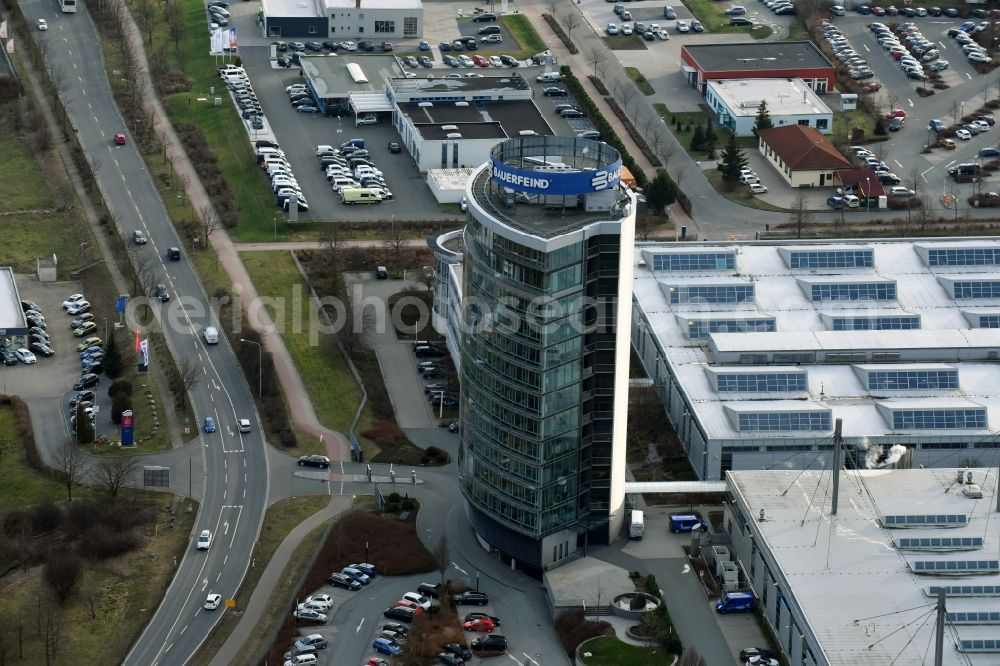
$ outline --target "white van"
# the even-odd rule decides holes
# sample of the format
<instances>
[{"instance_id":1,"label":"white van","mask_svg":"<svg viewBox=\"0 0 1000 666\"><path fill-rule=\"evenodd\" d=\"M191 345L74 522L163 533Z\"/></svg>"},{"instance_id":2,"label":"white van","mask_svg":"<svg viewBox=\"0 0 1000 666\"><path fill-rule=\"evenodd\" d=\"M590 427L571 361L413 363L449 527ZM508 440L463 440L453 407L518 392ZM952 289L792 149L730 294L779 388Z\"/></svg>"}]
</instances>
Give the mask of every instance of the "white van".
<instances>
[{"instance_id":1,"label":"white van","mask_svg":"<svg viewBox=\"0 0 1000 666\"><path fill-rule=\"evenodd\" d=\"M331 185L334 190L338 192L345 188L358 188L358 183L354 179L345 177L338 177L331 180Z\"/></svg>"},{"instance_id":2,"label":"white van","mask_svg":"<svg viewBox=\"0 0 1000 666\"><path fill-rule=\"evenodd\" d=\"M557 72L546 72L541 74L536 77L536 81L540 83L546 83L557 82L561 81L561 74Z\"/></svg>"},{"instance_id":3,"label":"white van","mask_svg":"<svg viewBox=\"0 0 1000 666\"><path fill-rule=\"evenodd\" d=\"M644 515L642 510L632 510L631 515L629 529L629 539L641 539L644 532Z\"/></svg>"},{"instance_id":4,"label":"white van","mask_svg":"<svg viewBox=\"0 0 1000 666\"><path fill-rule=\"evenodd\" d=\"M214 327L208 326L203 331L203 335L204 339L207 344L217 344L219 341L219 335L218 330Z\"/></svg>"}]
</instances>

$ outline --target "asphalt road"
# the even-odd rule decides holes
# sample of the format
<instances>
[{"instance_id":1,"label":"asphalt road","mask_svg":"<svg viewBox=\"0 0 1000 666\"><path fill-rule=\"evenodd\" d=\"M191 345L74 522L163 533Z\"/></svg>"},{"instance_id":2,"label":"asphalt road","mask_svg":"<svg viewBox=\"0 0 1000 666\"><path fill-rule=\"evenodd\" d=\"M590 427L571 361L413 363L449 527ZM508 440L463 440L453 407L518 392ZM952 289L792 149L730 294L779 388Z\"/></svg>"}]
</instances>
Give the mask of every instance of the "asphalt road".
<instances>
[{"instance_id":1,"label":"asphalt road","mask_svg":"<svg viewBox=\"0 0 1000 666\"><path fill-rule=\"evenodd\" d=\"M252 395L227 342L206 347L198 333L205 325L219 325L195 272L183 257L180 262L165 262L166 247L181 245L142 160L130 144L116 147L111 139L115 133L129 130L115 106L105 76L98 36L87 12L63 15L52 2L29 0L21 5L30 26L40 18L48 20L49 30L32 35L49 43L49 65L66 73L67 88L64 93L72 123L88 158L97 166L95 175L123 238L142 228L150 239L146 248L174 297L169 304L154 305L175 358L193 359L201 376L190 393L198 421L211 415L219 425L217 433L202 435L203 497L194 534L208 528L216 536L209 551L196 551L193 544L181 562L166 595L123 663L132 665L185 664L224 612L202 612L205 595L214 591L231 598L244 577L267 503L268 465ZM249 418L254 424L253 432L241 436L236 426L237 418Z\"/></svg>"}]
</instances>

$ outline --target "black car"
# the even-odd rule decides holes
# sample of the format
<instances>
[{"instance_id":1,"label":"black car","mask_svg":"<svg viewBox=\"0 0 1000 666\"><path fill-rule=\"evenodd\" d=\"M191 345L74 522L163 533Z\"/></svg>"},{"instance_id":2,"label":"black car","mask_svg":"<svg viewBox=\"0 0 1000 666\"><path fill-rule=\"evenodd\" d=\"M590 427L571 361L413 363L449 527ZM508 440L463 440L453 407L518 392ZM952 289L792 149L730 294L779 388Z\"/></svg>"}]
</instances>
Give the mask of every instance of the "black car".
<instances>
[{"instance_id":1,"label":"black car","mask_svg":"<svg viewBox=\"0 0 1000 666\"><path fill-rule=\"evenodd\" d=\"M323 45L319 42L314 41L310 41L305 44L307 50L317 52L321 52L323 49Z\"/></svg>"},{"instance_id":2,"label":"black car","mask_svg":"<svg viewBox=\"0 0 1000 666\"><path fill-rule=\"evenodd\" d=\"M750 19L741 17L731 18L728 25L735 26L748 26L752 25L752 21Z\"/></svg>"},{"instance_id":3,"label":"black car","mask_svg":"<svg viewBox=\"0 0 1000 666\"><path fill-rule=\"evenodd\" d=\"M363 40L358 42L357 46L359 50L365 51L367 52L371 52L375 50L375 46L373 42L367 40Z\"/></svg>"},{"instance_id":4,"label":"black car","mask_svg":"<svg viewBox=\"0 0 1000 666\"><path fill-rule=\"evenodd\" d=\"M75 406L81 402L89 402L93 403L96 399L94 391L83 391L75 394L69 403L71 406Z\"/></svg>"},{"instance_id":5,"label":"black car","mask_svg":"<svg viewBox=\"0 0 1000 666\"><path fill-rule=\"evenodd\" d=\"M647 31L642 34L642 38L646 41L655 41L656 38L654 33L651 31ZM746 24L735 24L732 19L730 22L731 25L743 25L750 24L748 20Z\"/></svg>"},{"instance_id":6,"label":"black car","mask_svg":"<svg viewBox=\"0 0 1000 666\"><path fill-rule=\"evenodd\" d=\"M454 605L486 605L489 601L489 597L484 593L472 591L467 591L456 594L451 598Z\"/></svg>"},{"instance_id":7,"label":"black car","mask_svg":"<svg viewBox=\"0 0 1000 666\"><path fill-rule=\"evenodd\" d=\"M389 622L382 625L382 629L385 630L392 631L404 637L408 635L409 631L408 627L402 624Z\"/></svg>"},{"instance_id":8,"label":"black car","mask_svg":"<svg viewBox=\"0 0 1000 666\"><path fill-rule=\"evenodd\" d=\"M101 360L92 359L88 359L85 366L81 369L81 374L85 376L103 374L103 365Z\"/></svg>"},{"instance_id":9,"label":"black car","mask_svg":"<svg viewBox=\"0 0 1000 666\"><path fill-rule=\"evenodd\" d=\"M383 613L385 618L396 620L407 623L411 623L416 615L414 609L406 607L392 607L386 609Z\"/></svg>"},{"instance_id":10,"label":"black car","mask_svg":"<svg viewBox=\"0 0 1000 666\"><path fill-rule=\"evenodd\" d=\"M421 595L437 599L441 596L441 584L420 583L417 587L416 591Z\"/></svg>"},{"instance_id":11,"label":"black car","mask_svg":"<svg viewBox=\"0 0 1000 666\"><path fill-rule=\"evenodd\" d=\"M519 67L520 62L515 58L509 55L501 55L500 58L501 62L506 65L512 67Z\"/></svg>"},{"instance_id":12,"label":"black car","mask_svg":"<svg viewBox=\"0 0 1000 666\"><path fill-rule=\"evenodd\" d=\"M42 338L45 340L49 340L49 335L46 330L38 327L32 327L28 329L28 334L32 336L37 336Z\"/></svg>"},{"instance_id":13,"label":"black car","mask_svg":"<svg viewBox=\"0 0 1000 666\"><path fill-rule=\"evenodd\" d=\"M445 355L446 351L437 346L429 345L415 347L414 352L416 357L425 358L423 357L432 358L437 358Z\"/></svg>"},{"instance_id":14,"label":"black car","mask_svg":"<svg viewBox=\"0 0 1000 666\"><path fill-rule=\"evenodd\" d=\"M33 316L26 316L26 320L30 327L36 327L40 328L45 329L46 326L43 320Z\"/></svg>"},{"instance_id":15,"label":"black car","mask_svg":"<svg viewBox=\"0 0 1000 666\"><path fill-rule=\"evenodd\" d=\"M451 643L444 646L443 650L459 657L464 660L469 660L473 656L471 652L464 644L458 643Z\"/></svg>"},{"instance_id":16,"label":"black car","mask_svg":"<svg viewBox=\"0 0 1000 666\"><path fill-rule=\"evenodd\" d=\"M507 641L505 637L501 635L488 635L473 640L470 645L472 653L481 653L483 657L489 654L501 654L507 651Z\"/></svg>"},{"instance_id":17,"label":"black car","mask_svg":"<svg viewBox=\"0 0 1000 666\"><path fill-rule=\"evenodd\" d=\"M495 13L487 12L483 12L473 17L473 22L493 22L497 21L497 17Z\"/></svg>"},{"instance_id":18,"label":"black car","mask_svg":"<svg viewBox=\"0 0 1000 666\"><path fill-rule=\"evenodd\" d=\"M556 97L566 97L570 94L564 89L556 87L551 87L549 88L545 88L543 92L543 96Z\"/></svg>"},{"instance_id":19,"label":"black car","mask_svg":"<svg viewBox=\"0 0 1000 666\"><path fill-rule=\"evenodd\" d=\"M97 374L89 373L80 377L73 385L73 389L78 391L95 386L100 382L100 378Z\"/></svg>"},{"instance_id":20,"label":"black car","mask_svg":"<svg viewBox=\"0 0 1000 666\"><path fill-rule=\"evenodd\" d=\"M942 15L942 11L940 7L935 6L928 9L928 14L933 17L938 17Z\"/></svg>"},{"instance_id":21,"label":"black car","mask_svg":"<svg viewBox=\"0 0 1000 666\"><path fill-rule=\"evenodd\" d=\"M282 57L277 59L276 63L279 67L286 68L291 67L291 62L286 58Z\"/></svg>"},{"instance_id":22,"label":"black car","mask_svg":"<svg viewBox=\"0 0 1000 666\"><path fill-rule=\"evenodd\" d=\"M328 579L328 583L335 587L340 587L354 591L360 590L362 586L360 583L340 573L332 573Z\"/></svg>"},{"instance_id":23,"label":"black car","mask_svg":"<svg viewBox=\"0 0 1000 666\"><path fill-rule=\"evenodd\" d=\"M155 288L155 297L157 298L162 302L166 302L170 300L170 296L166 286L163 284L157 284Z\"/></svg>"},{"instance_id":24,"label":"black car","mask_svg":"<svg viewBox=\"0 0 1000 666\"><path fill-rule=\"evenodd\" d=\"M32 301L28 300L22 300L21 303L22 311L34 310L35 311L41 311L41 307L36 303Z\"/></svg>"},{"instance_id":25,"label":"black car","mask_svg":"<svg viewBox=\"0 0 1000 666\"><path fill-rule=\"evenodd\" d=\"M297 462L299 466L303 466L318 467L324 469L328 468L330 463L329 458L321 455L307 455L299 458Z\"/></svg>"},{"instance_id":26,"label":"black car","mask_svg":"<svg viewBox=\"0 0 1000 666\"><path fill-rule=\"evenodd\" d=\"M429 57L425 56L421 56L418 60L420 65L426 68L432 68L433 64Z\"/></svg>"},{"instance_id":27,"label":"black car","mask_svg":"<svg viewBox=\"0 0 1000 666\"><path fill-rule=\"evenodd\" d=\"M387 147L390 153L401 153L401 145L397 142L388 142Z\"/></svg>"},{"instance_id":28,"label":"black car","mask_svg":"<svg viewBox=\"0 0 1000 666\"><path fill-rule=\"evenodd\" d=\"M322 46L325 50L332 51L337 51L339 47L338 43L333 41L322 41Z\"/></svg>"},{"instance_id":29,"label":"black car","mask_svg":"<svg viewBox=\"0 0 1000 666\"><path fill-rule=\"evenodd\" d=\"M944 15L950 17L954 18L959 16L959 11L953 7L949 7L943 10Z\"/></svg>"},{"instance_id":30,"label":"black car","mask_svg":"<svg viewBox=\"0 0 1000 666\"><path fill-rule=\"evenodd\" d=\"M465 662L463 659L449 652L442 652L437 655L438 663L448 666L457 666Z\"/></svg>"},{"instance_id":31,"label":"black car","mask_svg":"<svg viewBox=\"0 0 1000 666\"><path fill-rule=\"evenodd\" d=\"M39 335L29 335L26 341L30 344L37 343L37 344L48 345L49 341L47 337L43 337Z\"/></svg>"},{"instance_id":32,"label":"black car","mask_svg":"<svg viewBox=\"0 0 1000 666\"><path fill-rule=\"evenodd\" d=\"M12 351L6 350L0 350L0 358L5 366L10 366L17 365L18 359Z\"/></svg>"},{"instance_id":33,"label":"black car","mask_svg":"<svg viewBox=\"0 0 1000 666\"><path fill-rule=\"evenodd\" d=\"M777 654L774 652L768 649L756 647L749 647L741 650L739 654L740 661L744 663L754 656L759 657L764 660L777 658Z\"/></svg>"}]
</instances>

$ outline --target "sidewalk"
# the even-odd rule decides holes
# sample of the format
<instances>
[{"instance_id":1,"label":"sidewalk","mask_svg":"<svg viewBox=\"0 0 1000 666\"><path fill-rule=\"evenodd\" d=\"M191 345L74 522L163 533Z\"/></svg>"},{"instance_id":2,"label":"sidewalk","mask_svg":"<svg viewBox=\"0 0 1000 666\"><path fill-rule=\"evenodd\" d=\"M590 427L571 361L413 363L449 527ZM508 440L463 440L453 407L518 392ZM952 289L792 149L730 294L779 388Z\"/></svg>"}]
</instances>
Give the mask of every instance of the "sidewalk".
<instances>
[{"instance_id":1,"label":"sidewalk","mask_svg":"<svg viewBox=\"0 0 1000 666\"><path fill-rule=\"evenodd\" d=\"M222 666L244 664L247 655L242 652L243 647L248 643L266 609L272 595L272 591L280 582L286 567L300 542L314 529L330 519L336 517L351 506L352 498L347 496L333 496L328 505L299 524L288 534L275 551L260 577L239 622L212 660L209 666Z\"/></svg>"},{"instance_id":2,"label":"sidewalk","mask_svg":"<svg viewBox=\"0 0 1000 666\"><path fill-rule=\"evenodd\" d=\"M128 18L127 38L140 70L143 74L142 102L152 111L154 130L164 139L166 153L177 173L183 175L182 181L187 183L186 193L194 211L214 210L211 201L173 128L153 87L147 55L138 27L130 12ZM300 376L280 335L261 333L264 347L271 353L277 374L289 406L293 423L303 431L325 441L328 456L332 459L348 459L350 446L345 436L320 424ZM212 249L225 269L232 284L239 286L238 292L244 307L250 312L250 304L260 299L234 245L223 228L211 236ZM248 323L257 331L276 330L271 318L264 308L256 308L257 319Z\"/></svg>"}]
</instances>

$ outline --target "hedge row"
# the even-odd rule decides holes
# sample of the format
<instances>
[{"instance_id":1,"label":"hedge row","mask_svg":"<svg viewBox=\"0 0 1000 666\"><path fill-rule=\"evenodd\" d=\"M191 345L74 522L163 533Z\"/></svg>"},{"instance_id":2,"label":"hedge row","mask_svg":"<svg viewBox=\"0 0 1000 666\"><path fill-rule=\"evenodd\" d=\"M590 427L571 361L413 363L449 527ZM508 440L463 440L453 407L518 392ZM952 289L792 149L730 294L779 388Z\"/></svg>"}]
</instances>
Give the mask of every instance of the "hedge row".
<instances>
[{"instance_id":1,"label":"hedge row","mask_svg":"<svg viewBox=\"0 0 1000 666\"><path fill-rule=\"evenodd\" d=\"M543 13L542 15L545 20L560 39L571 54L577 54L579 51L574 43L566 33L555 17L548 13Z\"/></svg>"},{"instance_id":2,"label":"hedge row","mask_svg":"<svg viewBox=\"0 0 1000 666\"><path fill-rule=\"evenodd\" d=\"M577 100L584 108L596 130L600 132L605 141L620 152L624 166L632 173L640 187L646 187L648 180L647 176L629 153L615 130L602 113L585 89L580 81L572 72L569 66L564 65L559 68L567 87Z\"/></svg>"},{"instance_id":3,"label":"hedge row","mask_svg":"<svg viewBox=\"0 0 1000 666\"><path fill-rule=\"evenodd\" d=\"M606 101L612 109L639 148L654 167L658 167L662 166L662 162L649 146L642 134L637 130L629 119L624 111L613 98L607 97Z\"/></svg>"},{"instance_id":4,"label":"hedge row","mask_svg":"<svg viewBox=\"0 0 1000 666\"><path fill-rule=\"evenodd\" d=\"M45 477L57 481L62 481L62 476L58 471L46 465L42 459L37 447L30 416L30 410L24 401L19 396L0 395L0 405L9 407L13 410L16 430L23 446L26 459L29 465L36 471Z\"/></svg>"}]
</instances>

